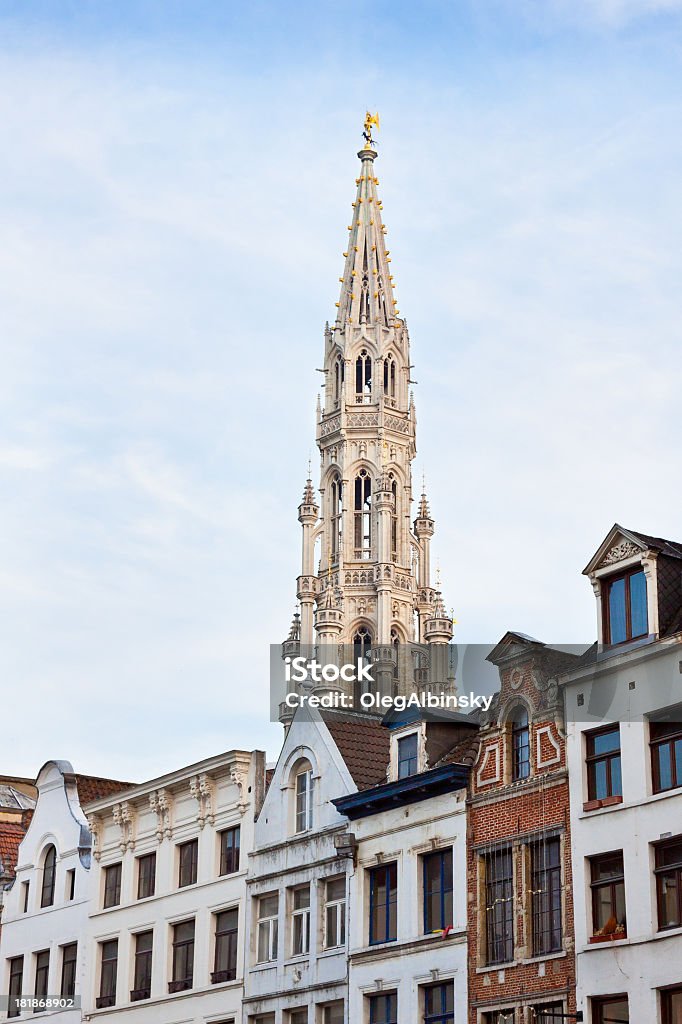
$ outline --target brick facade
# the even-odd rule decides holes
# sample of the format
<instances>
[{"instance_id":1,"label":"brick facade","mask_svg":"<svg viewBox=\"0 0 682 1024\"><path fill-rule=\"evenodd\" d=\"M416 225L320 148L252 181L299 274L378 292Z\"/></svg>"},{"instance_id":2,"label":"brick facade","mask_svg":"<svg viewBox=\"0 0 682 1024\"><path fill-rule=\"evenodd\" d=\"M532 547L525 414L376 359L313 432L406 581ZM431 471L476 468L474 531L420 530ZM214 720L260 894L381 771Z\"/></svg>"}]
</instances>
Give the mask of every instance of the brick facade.
<instances>
[{"instance_id":1,"label":"brick facade","mask_svg":"<svg viewBox=\"0 0 682 1024\"><path fill-rule=\"evenodd\" d=\"M490 656L500 671L500 691L481 727L479 751L470 776L467 855L469 1024L534 1024L544 1019L552 1024L562 1019L536 1015L535 1008L553 1006L558 1014L575 1012L575 971L569 801L561 699L554 679L571 658L528 639L509 633ZM561 935L548 907L561 905ZM513 746L515 738L518 750L515 781ZM518 732L512 735L512 719L522 722ZM494 1012L511 1010L506 1017L496 1018ZM524 711L529 725L524 733ZM504 880L494 887L493 878Z\"/></svg>"}]
</instances>

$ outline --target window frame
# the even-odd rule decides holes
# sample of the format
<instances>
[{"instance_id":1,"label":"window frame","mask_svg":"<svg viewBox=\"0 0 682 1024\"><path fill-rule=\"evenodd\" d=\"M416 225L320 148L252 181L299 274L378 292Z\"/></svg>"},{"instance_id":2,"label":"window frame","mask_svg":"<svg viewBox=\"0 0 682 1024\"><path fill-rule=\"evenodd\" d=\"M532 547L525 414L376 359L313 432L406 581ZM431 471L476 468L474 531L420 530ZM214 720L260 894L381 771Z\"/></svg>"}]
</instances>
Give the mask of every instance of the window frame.
<instances>
[{"instance_id":1,"label":"window frame","mask_svg":"<svg viewBox=\"0 0 682 1024\"><path fill-rule=\"evenodd\" d=\"M622 752L620 730L620 722L608 724L597 729L589 730L584 732L586 745L585 762L587 774L587 792L589 801L601 801L622 798L623 794L622 775ZM618 734L618 748L613 750L597 754L594 749L596 739L611 733ZM596 772L596 766L602 763L606 763L606 795L597 797ZM620 792L614 792L614 785L612 763L617 759L619 767L618 771L620 786Z\"/></svg>"},{"instance_id":2,"label":"window frame","mask_svg":"<svg viewBox=\"0 0 682 1024\"><path fill-rule=\"evenodd\" d=\"M104 866L103 909L107 909L121 905L122 861Z\"/></svg>"},{"instance_id":3,"label":"window frame","mask_svg":"<svg viewBox=\"0 0 682 1024\"><path fill-rule=\"evenodd\" d=\"M623 850L617 850L589 857L590 869L590 881L592 916L592 932L589 940L616 941L627 937L627 908ZM605 924L598 928L597 923L599 919L598 904L600 890L610 889L610 901L611 916L616 918L617 928L620 924L617 919L618 889L622 887L622 900L624 909L623 932L613 932L603 933L602 929L610 918L606 920ZM595 879L595 868L602 862L619 858L620 856L621 872L610 876L604 879Z\"/></svg>"},{"instance_id":4,"label":"window frame","mask_svg":"<svg viewBox=\"0 0 682 1024\"><path fill-rule=\"evenodd\" d=\"M368 996L369 1006L369 1024L398 1024L397 1007L397 991L383 992L378 993L374 993ZM384 1004L383 1013L381 1017L377 1016L379 1005L382 1000Z\"/></svg>"},{"instance_id":5,"label":"window frame","mask_svg":"<svg viewBox=\"0 0 682 1024\"><path fill-rule=\"evenodd\" d=\"M518 705L512 712L509 720L510 726L511 766L511 782L523 781L531 777L531 734L530 715L525 705Z\"/></svg>"},{"instance_id":6,"label":"window frame","mask_svg":"<svg viewBox=\"0 0 682 1024\"><path fill-rule=\"evenodd\" d=\"M423 986L423 1024L454 1024L454 979L445 980ZM438 991L440 996L440 1008L429 1007L429 995ZM449 1001L453 1005L451 1010L447 1009Z\"/></svg>"},{"instance_id":7,"label":"window frame","mask_svg":"<svg viewBox=\"0 0 682 1024\"><path fill-rule=\"evenodd\" d=\"M563 1002L559 1001L555 1001L550 1003L535 1004L532 1008L534 1015L532 1019L534 1024L536 1021L540 1024L544 1021L548 1024L564 1024L566 1016L565 1006ZM545 1016L544 1011L552 1011L552 1016Z\"/></svg>"},{"instance_id":8,"label":"window frame","mask_svg":"<svg viewBox=\"0 0 682 1024\"><path fill-rule=\"evenodd\" d=\"M194 970L196 931L196 920L193 916L186 919L173 923L172 927L171 958L171 979L168 983L168 990L170 994L193 989L194 979ZM179 929L191 926L191 935L183 938L179 937ZM181 968L185 970L182 977L179 976Z\"/></svg>"},{"instance_id":9,"label":"window frame","mask_svg":"<svg viewBox=\"0 0 682 1024\"><path fill-rule=\"evenodd\" d=\"M398 874L397 869L397 860L376 865L368 869L369 875L369 922L368 945L374 945L397 941ZM384 902L377 903L378 879L382 872L385 876L385 887L386 897ZM376 926L379 920L378 915L383 907L384 925L383 934L379 935Z\"/></svg>"},{"instance_id":10,"label":"window frame","mask_svg":"<svg viewBox=\"0 0 682 1024\"><path fill-rule=\"evenodd\" d=\"M590 998L590 1005L591 1013L594 1024L604 1024L605 1020L604 1015L604 1009L608 1009L610 1003L612 1005L615 1003L624 1001L628 1006L628 1019L629 1017L629 1001L627 993L621 993L623 994L609 995Z\"/></svg>"},{"instance_id":11,"label":"window frame","mask_svg":"<svg viewBox=\"0 0 682 1024\"><path fill-rule=\"evenodd\" d=\"M563 949L563 856L562 840L560 836L547 836L533 843L530 848L531 904L531 928L533 957L559 952ZM548 847L557 850L556 863L548 863L546 857L543 864L539 864L536 858L546 852ZM554 919L558 909L558 932ZM546 936L550 937L545 941L537 941ZM556 899L557 906L553 905Z\"/></svg>"},{"instance_id":12,"label":"window frame","mask_svg":"<svg viewBox=\"0 0 682 1024\"><path fill-rule=\"evenodd\" d=\"M263 964L275 962L278 958L279 934L279 907L280 897L278 892L271 892L258 895L256 938L256 964ZM269 899L277 899L275 913L264 915L262 909L263 902ZM268 955L266 959L260 959L261 939L262 933L268 937L266 942Z\"/></svg>"},{"instance_id":13,"label":"window frame","mask_svg":"<svg viewBox=\"0 0 682 1024\"><path fill-rule=\"evenodd\" d=\"M654 855L655 861L654 872L656 887L657 923L659 932L682 927L682 834L654 844ZM675 900L677 907L677 921L665 925L661 923L663 918L662 909L664 902L664 895L662 891L663 875L674 875L676 895ZM670 864L659 864L660 856L664 851L675 847L679 848L678 860Z\"/></svg>"},{"instance_id":14,"label":"window frame","mask_svg":"<svg viewBox=\"0 0 682 1024\"><path fill-rule=\"evenodd\" d=\"M672 998L677 995L682 1003L682 985L675 985L661 990L661 1002L662 1024L673 1024L672 1009Z\"/></svg>"},{"instance_id":15,"label":"window frame","mask_svg":"<svg viewBox=\"0 0 682 1024\"><path fill-rule=\"evenodd\" d=\"M602 624L604 641L605 645L611 647L618 646L648 636L648 608L649 590L643 566L639 564L601 579ZM632 611L630 582L632 577L639 574L643 575L645 588L646 624L644 633L632 634ZM625 613L625 639L613 642L611 638L611 622L610 599L612 585L622 580L625 581L623 601Z\"/></svg>"},{"instance_id":16,"label":"window frame","mask_svg":"<svg viewBox=\"0 0 682 1024\"><path fill-rule=\"evenodd\" d=\"M453 926L454 910L454 876L453 847L448 847L432 851L422 856L422 888L423 910L423 924L424 934L431 934ZM430 890L428 886L428 870L429 864L437 862L440 866L439 877L439 886ZM441 924L434 927L434 922L430 920L431 902L428 896L439 893L439 913ZM447 867L449 865L449 886L447 876L448 872ZM449 897L449 920L448 917L448 895Z\"/></svg>"},{"instance_id":17,"label":"window frame","mask_svg":"<svg viewBox=\"0 0 682 1024\"><path fill-rule=\"evenodd\" d=\"M151 851L136 858L137 874L137 900L152 898L155 894L156 872L156 851ZM147 871L142 868L150 864L152 865L151 870ZM150 890L148 891L142 891L146 887ZM142 882L147 882L145 886Z\"/></svg>"},{"instance_id":18,"label":"window frame","mask_svg":"<svg viewBox=\"0 0 682 1024\"><path fill-rule=\"evenodd\" d=\"M240 869L240 858L241 828L239 823L221 830L219 834L220 840L220 857L219 876L222 877L228 875L237 873ZM233 838L232 843L228 847L227 838L231 834ZM231 860L232 866L228 866Z\"/></svg>"},{"instance_id":19,"label":"window frame","mask_svg":"<svg viewBox=\"0 0 682 1024\"><path fill-rule=\"evenodd\" d=\"M133 988L130 993L130 1002L136 1002L151 998L151 992L153 961L154 936L153 929L144 929L143 931L134 933L135 944L133 958ZM149 938L150 945L148 949L140 949L140 940ZM146 984L140 984L143 980Z\"/></svg>"},{"instance_id":20,"label":"window frame","mask_svg":"<svg viewBox=\"0 0 682 1024\"><path fill-rule=\"evenodd\" d=\"M73 942L61 945L60 997L65 998L70 998L75 996L78 953L78 942Z\"/></svg>"},{"instance_id":21,"label":"window frame","mask_svg":"<svg viewBox=\"0 0 682 1024\"><path fill-rule=\"evenodd\" d=\"M237 974L238 952L239 914L239 907L227 907L213 913L214 946L213 969L211 973L211 984L217 984L223 982L236 980ZM221 918L225 918L229 915L234 915L235 927L221 927ZM221 955L224 947L225 951L225 960L228 966L222 966L223 961Z\"/></svg>"},{"instance_id":22,"label":"window frame","mask_svg":"<svg viewBox=\"0 0 682 1024\"><path fill-rule=\"evenodd\" d=\"M514 958L515 941L514 930L515 898L515 859L512 845L508 845L483 853L484 873L483 891L485 912L485 963L489 966L512 962ZM492 878L490 868L508 860L509 870ZM495 909L502 903L502 915ZM501 936L495 936L496 928L501 929Z\"/></svg>"},{"instance_id":23,"label":"window frame","mask_svg":"<svg viewBox=\"0 0 682 1024\"><path fill-rule=\"evenodd\" d=\"M50 948L37 951L34 955L34 992L33 994L35 999L45 999L48 994L49 975L50 963Z\"/></svg>"},{"instance_id":24,"label":"window frame","mask_svg":"<svg viewBox=\"0 0 682 1024\"><path fill-rule=\"evenodd\" d=\"M651 754L652 784L653 793L669 792L682 786L682 753L680 757L680 770L678 774L676 746L679 742L682 750L682 722L649 721L649 745ZM669 747L671 785L664 788L661 784L661 768L658 756L662 747ZM658 736L651 736L656 727L663 728L669 727L670 731Z\"/></svg>"},{"instance_id":25,"label":"window frame","mask_svg":"<svg viewBox=\"0 0 682 1024\"><path fill-rule=\"evenodd\" d=\"M312 764L306 761L307 767L300 767L296 772L294 780L294 813L295 817L294 828L296 835L301 835L312 830L314 826L314 817L313 808L315 783ZM305 787L301 787L301 780L305 780Z\"/></svg>"},{"instance_id":26,"label":"window frame","mask_svg":"<svg viewBox=\"0 0 682 1024\"><path fill-rule=\"evenodd\" d=\"M54 905L55 898L57 860L57 854L56 847L52 842L43 851L42 864L41 893L40 908L43 909Z\"/></svg>"},{"instance_id":27,"label":"window frame","mask_svg":"<svg viewBox=\"0 0 682 1024\"><path fill-rule=\"evenodd\" d=\"M107 1008L116 1005L118 973L118 938L101 941L99 945L99 994L96 1000L96 1009ZM113 950L115 955L105 955L108 950Z\"/></svg>"},{"instance_id":28,"label":"window frame","mask_svg":"<svg viewBox=\"0 0 682 1024\"><path fill-rule=\"evenodd\" d=\"M198 836L181 843L177 844L178 858L178 889L182 888L186 888L197 883L198 877ZM189 878L183 881L184 872L189 871ZM186 862L189 853L189 866Z\"/></svg>"},{"instance_id":29,"label":"window frame","mask_svg":"<svg viewBox=\"0 0 682 1024\"><path fill-rule=\"evenodd\" d=\"M290 890L291 944L291 957L294 958L309 955L311 944L311 888L310 883L295 887ZM307 903L302 906L297 906L297 898L307 895Z\"/></svg>"},{"instance_id":30,"label":"window frame","mask_svg":"<svg viewBox=\"0 0 682 1024\"><path fill-rule=\"evenodd\" d=\"M347 884L346 875L332 876L324 880L325 889L324 912L324 949L331 949L343 947L346 943ZM343 882L343 896L329 900L329 886L336 882ZM340 941L330 944L330 912L333 919L336 936Z\"/></svg>"},{"instance_id":31,"label":"window frame","mask_svg":"<svg viewBox=\"0 0 682 1024\"><path fill-rule=\"evenodd\" d=\"M20 1016L23 1011L18 1005L12 1008L11 1000L21 1000L23 992L24 955L9 958L9 975L8 996L10 1001L7 1012L7 1018L10 1019Z\"/></svg>"}]
</instances>

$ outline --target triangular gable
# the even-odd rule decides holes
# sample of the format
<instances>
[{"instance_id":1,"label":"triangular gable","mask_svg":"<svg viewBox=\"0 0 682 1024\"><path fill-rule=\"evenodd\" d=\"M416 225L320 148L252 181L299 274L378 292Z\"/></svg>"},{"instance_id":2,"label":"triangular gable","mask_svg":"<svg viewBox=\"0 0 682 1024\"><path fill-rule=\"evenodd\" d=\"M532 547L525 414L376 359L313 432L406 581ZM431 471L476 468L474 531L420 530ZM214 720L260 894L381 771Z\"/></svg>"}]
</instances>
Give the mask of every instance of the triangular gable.
<instances>
[{"instance_id":1,"label":"triangular gable","mask_svg":"<svg viewBox=\"0 0 682 1024\"><path fill-rule=\"evenodd\" d=\"M583 575L589 575L599 569L619 564L647 550L649 545L643 536L628 530L615 523L583 571Z\"/></svg>"}]
</instances>

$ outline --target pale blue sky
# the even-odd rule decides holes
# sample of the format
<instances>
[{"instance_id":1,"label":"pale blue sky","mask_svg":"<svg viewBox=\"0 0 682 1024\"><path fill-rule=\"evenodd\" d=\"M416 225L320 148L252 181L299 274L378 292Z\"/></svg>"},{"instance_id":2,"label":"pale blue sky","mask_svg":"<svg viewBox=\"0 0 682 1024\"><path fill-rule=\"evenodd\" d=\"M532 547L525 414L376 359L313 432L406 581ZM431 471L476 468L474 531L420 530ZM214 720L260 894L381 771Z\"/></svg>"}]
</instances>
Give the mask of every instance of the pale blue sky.
<instances>
[{"instance_id":1,"label":"pale blue sky","mask_svg":"<svg viewBox=\"0 0 682 1024\"><path fill-rule=\"evenodd\" d=\"M447 604L454 606L461 641L492 641L512 627L553 642L590 640L595 634L594 598L580 571L613 522L680 539L680 279L682 3L675 0L498 0L417 3L37 2L0 2L0 118L4 139L0 184L0 641L4 723L0 771L33 774L48 757L67 757L82 771L140 779L234 746L277 748L280 728L267 723L268 644L284 638L292 615L300 552L296 515L313 438L324 320L333 316L365 106L381 111L379 174L401 310L410 325L419 423L417 473L426 470Z\"/></svg>"}]
</instances>

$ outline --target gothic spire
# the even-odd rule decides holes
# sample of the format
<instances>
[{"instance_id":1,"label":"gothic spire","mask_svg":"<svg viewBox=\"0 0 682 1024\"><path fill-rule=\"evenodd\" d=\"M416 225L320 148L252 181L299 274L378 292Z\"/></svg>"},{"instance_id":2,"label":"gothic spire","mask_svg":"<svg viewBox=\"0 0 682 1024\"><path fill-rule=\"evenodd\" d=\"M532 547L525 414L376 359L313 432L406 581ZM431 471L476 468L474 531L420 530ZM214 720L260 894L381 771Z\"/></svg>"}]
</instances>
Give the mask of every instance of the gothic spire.
<instances>
[{"instance_id":1,"label":"gothic spire","mask_svg":"<svg viewBox=\"0 0 682 1024\"><path fill-rule=\"evenodd\" d=\"M390 270L390 251L386 247L386 229L382 219L382 204L377 191L379 180L375 175L374 164L377 154L374 149L367 147L358 153L361 163L360 175L356 180L357 188L349 231L348 247L344 254L345 262L337 311L336 326L341 327L347 322L354 324L381 324L387 327L395 325L399 311L394 297L393 280Z\"/></svg>"}]
</instances>

